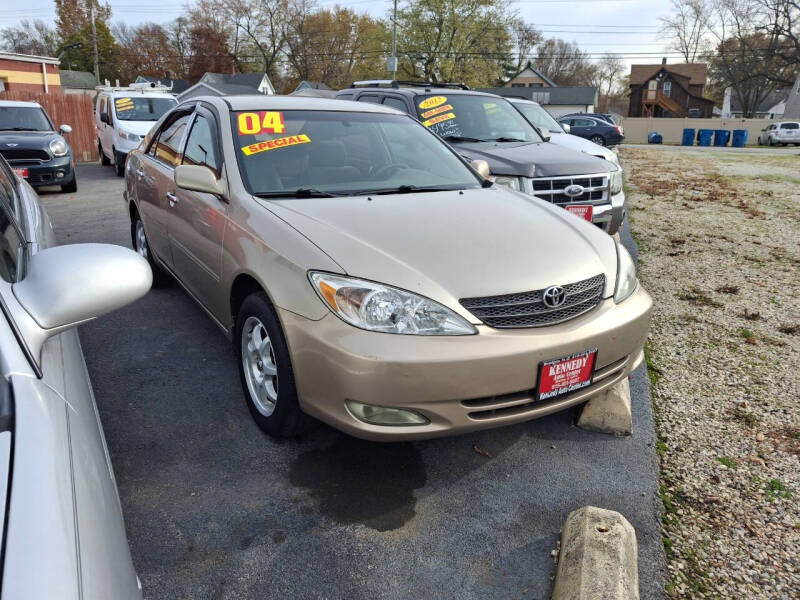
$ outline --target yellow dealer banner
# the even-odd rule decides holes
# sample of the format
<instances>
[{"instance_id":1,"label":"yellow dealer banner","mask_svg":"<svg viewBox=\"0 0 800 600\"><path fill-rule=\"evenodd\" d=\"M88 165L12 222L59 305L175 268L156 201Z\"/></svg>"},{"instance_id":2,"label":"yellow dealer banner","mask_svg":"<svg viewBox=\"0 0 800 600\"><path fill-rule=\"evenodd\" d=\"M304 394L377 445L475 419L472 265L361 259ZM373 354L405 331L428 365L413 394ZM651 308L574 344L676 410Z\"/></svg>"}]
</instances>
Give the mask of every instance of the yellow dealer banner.
<instances>
[{"instance_id":1,"label":"yellow dealer banner","mask_svg":"<svg viewBox=\"0 0 800 600\"><path fill-rule=\"evenodd\" d=\"M242 152L248 156L258 153L271 150L311 142L310 138L304 134L289 136L265 141L249 145L241 148Z\"/></svg>"},{"instance_id":2,"label":"yellow dealer banner","mask_svg":"<svg viewBox=\"0 0 800 600\"><path fill-rule=\"evenodd\" d=\"M419 108L424 109L422 110L433 108L441 105L448 101L445 96L433 96L419 103Z\"/></svg>"},{"instance_id":3,"label":"yellow dealer banner","mask_svg":"<svg viewBox=\"0 0 800 600\"><path fill-rule=\"evenodd\" d=\"M447 113L432 118L427 120L423 122L423 125L427 127L449 120L454 119L455 117L454 113Z\"/></svg>"}]
</instances>

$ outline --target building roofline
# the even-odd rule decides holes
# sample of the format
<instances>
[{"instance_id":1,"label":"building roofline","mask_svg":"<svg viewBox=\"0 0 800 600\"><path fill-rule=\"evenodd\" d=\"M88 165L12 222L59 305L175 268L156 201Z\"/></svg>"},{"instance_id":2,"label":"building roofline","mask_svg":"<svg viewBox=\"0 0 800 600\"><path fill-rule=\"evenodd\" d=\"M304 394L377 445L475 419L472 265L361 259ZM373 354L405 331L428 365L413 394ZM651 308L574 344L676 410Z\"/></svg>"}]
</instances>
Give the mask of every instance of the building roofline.
<instances>
[{"instance_id":1,"label":"building roofline","mask_svg":"<svg viewBox=\"0 0 800 600\"><path fill-rule=\"evenodd\" d=\"M43 63L55 65L60 65L60 59L52 57L5 52L0 52L0 60L14 60L22 62Z\"/></svg>"},{"instance_id":2,"label":"building roofline","mask_svg":"<svg viewBox=\"0 0 800 600\"><path fill-rule=\"evenodd\" d=\"M536 69L532 66L531 61L528 61L526 65L517 72L506 81L505 80L504 85L508 83L517 77L523 72L527 69L531 69L536 75L552 87L558 87L558 85L549 78Z\"/></svg>"}]
</instances>

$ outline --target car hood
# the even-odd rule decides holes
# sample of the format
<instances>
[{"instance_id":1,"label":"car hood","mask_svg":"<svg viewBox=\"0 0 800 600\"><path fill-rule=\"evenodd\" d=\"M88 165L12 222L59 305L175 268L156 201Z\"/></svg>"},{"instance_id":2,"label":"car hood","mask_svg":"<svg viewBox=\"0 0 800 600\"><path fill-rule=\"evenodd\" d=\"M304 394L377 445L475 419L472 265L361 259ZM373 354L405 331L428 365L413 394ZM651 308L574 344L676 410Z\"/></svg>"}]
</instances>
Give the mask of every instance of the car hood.
<instances>
[{"instance_id":1,"label":"car hood","mask_svg":"<svg viewBox=\"0 0 800 600\"><path fill-rule=\"evenodd\" d=\"M22 132L0 131L0 150L13 148L28 149L41 149L48 150L50 141L54 139L63 138L60 134L52 131L44 132L40 131L32 132Z\"/></svg>"},{"instance_id":2,"label":"car hood","mask_svg":"<svg viewBox=\"0 0 800 600\"><path fill-rule=\"evenodd\" d=\"M612 150L594 143L586 139L570 134L563 132L550 132L551 137L550 143L581 152L616 163L613 158L614 154Z\"/></svg>"},{"instance_id":3,"label":"car hood","mask_svg":"<svg viewBox=\"0 0 800 600\"><path fill-rule=\"evenodd\" d=\"M145 136L156 123L158 121L128 121L118 120L118 128L135 134L141 136Z\"/></svg>"},{"instance_id":4,"label":"car hood","mask_svg":"<svg viewBox=\"0 0 800 600\"><path fill-rule=\"evenodd\" d=\"M549 177L609 172L617 168L603 160L568 148L546 143L518 143L480 142L452 144L453 148L463 157L469 160L485 160L489 165L491 173L495 175L507 175L527 177Z\"/></svg>"},{"instance_id":5,"label":"car hood","mask_svg":"<svg viewBox=\"0 0 800 600\"><path fill-rule=\"evenodd\" d=\"M477 323L458 303L459 298L495 295L537 290L552 285L572 283L604 273L607 279L606 296L613 295L616 273L616 248L612 238L596 227L544 201L498 187L494 188L427 193L309 199L273 200L257 199L330 256L349 275L393 285L437 300Z\"/></svg>"}]
</instances>

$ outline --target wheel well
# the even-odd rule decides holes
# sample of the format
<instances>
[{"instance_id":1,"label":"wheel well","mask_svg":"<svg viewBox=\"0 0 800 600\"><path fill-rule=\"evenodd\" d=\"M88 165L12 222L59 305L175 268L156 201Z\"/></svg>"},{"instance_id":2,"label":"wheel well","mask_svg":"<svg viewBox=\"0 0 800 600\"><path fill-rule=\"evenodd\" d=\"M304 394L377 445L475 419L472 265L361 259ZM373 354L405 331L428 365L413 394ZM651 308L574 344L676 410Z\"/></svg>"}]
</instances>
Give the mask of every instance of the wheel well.
<instances>
[{"instance_id":1,"label":"wheel well","mask_svg":"<svg viewBox=\"0 0 800 600\"><path fill-rule=\"evenodd\" d=\"M251 294L265 291L258 281L250 275L246 274L240 274L235 279L231 289L230 302L230 306L232 321L235 323L238 312L245 299Z\"/></svg>"},{"instance_id":2,"label":"wheel well","mask_svg":"<svg viewBox=\"0 0 800 600\"><path fill-rule=\"evenodd\" d=\"M137 206L136 208L135 202L131 201L129 203L129 214L132 224L134 220L138 213Z\"/></svg>"}]
</instances>

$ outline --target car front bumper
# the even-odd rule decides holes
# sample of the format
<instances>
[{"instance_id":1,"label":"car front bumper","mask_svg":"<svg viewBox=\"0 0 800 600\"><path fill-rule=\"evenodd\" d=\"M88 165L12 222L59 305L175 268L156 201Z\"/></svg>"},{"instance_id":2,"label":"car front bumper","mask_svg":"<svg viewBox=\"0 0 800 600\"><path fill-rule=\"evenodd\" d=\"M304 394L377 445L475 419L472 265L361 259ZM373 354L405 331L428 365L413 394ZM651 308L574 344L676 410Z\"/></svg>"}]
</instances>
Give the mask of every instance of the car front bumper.
<instances>
[{"instance_id":1,"label":"car front bumper","mask_svg":"<svg viewBox=\"0 0 800 600\"><path fill-rule=\"evenodd\" d=\"M592 222L611 235L618 232L624 220L626 213L626 199L624 191L620 191L618 194L611 196L611 202L594 206Z\"/></svg>"},{"instance_id":2,"label":"car front bumper","mask_svg":"<svg viewBox=\"0 0 800 600\"><path fill-rule=\"evenodd\" d=\"M74 178L74 167L72 155L54 158L46 162L33 164L29 161L9 161L10 166L14 169L27 169L28 174L25 178L30 185L35 187L53 185L62 185L70 183Z\"/></svg>"},{"instance_id":3,"label":"car front bumper","mask_svg":"<svg viewBox=\"0 0 800 600\"><path fill-rule=\"evenodd\" d=\"M501 330L480 325L476 336L408 336L369 332L352 327L331 314L314 322L280 308L279 312L290 351L300 403L305 412L349 434L374 441L410 440L457 434L525 421L577 405L624 379L642 360L652 305L651 297L640 286L632 296L618 305L610 298L585 315L551 327ZM539 363L594 348L598 349L593 384L582 390L546 401L535 401ZM409 409L426 417L430 424L407 426L384 426L365 423L354 417L345 406L346 399L384 407Z\"/></svg>"}]
</instances>

